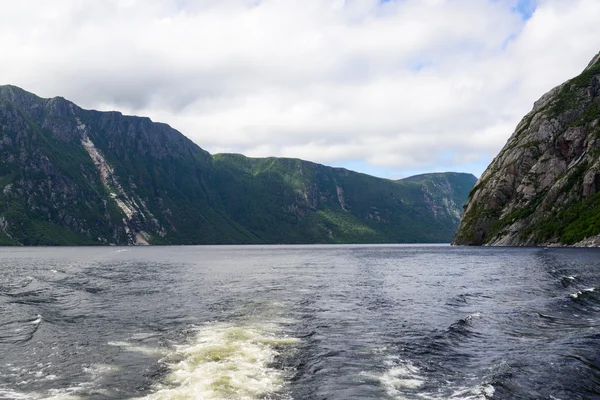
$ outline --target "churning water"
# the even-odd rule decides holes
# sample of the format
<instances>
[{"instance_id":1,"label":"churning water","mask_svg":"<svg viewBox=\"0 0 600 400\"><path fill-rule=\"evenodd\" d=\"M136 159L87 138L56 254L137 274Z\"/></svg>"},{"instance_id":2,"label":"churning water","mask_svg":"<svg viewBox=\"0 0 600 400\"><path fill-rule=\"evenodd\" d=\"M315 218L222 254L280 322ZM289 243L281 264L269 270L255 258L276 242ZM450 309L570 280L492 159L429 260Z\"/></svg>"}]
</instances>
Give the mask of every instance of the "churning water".
<instances>
[{"instance_id":1,"label":"churning water","mask_svg":"<svg viewBox=\"0 0 600 400\"><path fill-rule=\"evenodd\" d=\"M600 398L600 251L588 249L456 248L445 246L227 246L213 247L95 248L0 248L0 399L340 399L575 399Z\"/></svg>"}]
</instances>

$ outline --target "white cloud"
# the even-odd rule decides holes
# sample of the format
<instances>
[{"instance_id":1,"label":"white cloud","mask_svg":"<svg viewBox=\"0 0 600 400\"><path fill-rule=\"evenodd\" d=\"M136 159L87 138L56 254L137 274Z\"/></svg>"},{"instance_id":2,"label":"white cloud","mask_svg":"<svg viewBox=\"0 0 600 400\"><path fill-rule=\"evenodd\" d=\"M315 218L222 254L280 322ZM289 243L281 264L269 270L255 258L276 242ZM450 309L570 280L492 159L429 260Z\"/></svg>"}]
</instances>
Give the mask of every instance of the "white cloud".
<instances>
[{"instance_id":1,"label":"white cloud","mask_svg":"<svg viewBox=\"0 0 600 400\"><path fill-rule=\"evenodd\" d=\"M524 22L516 10L517 0L399 0L382 3L375 0L195 0L108 0L92 2L73 0L0 2L0 44L5 56L0 68L2 80L47 97L61 95L86 108L115 109L169 123L208 151L234 151L257 156L290 156L336 165L363 165L387 168L390 176L401 176L405 170L469 169L478 174L485 165L473 165L474 159L490 160L503 145L522 116L530 110L532 103L550 88L577 74L600 48L600 3L596 0L539 0L532 18Z\"/></svg>"}]
</instances>

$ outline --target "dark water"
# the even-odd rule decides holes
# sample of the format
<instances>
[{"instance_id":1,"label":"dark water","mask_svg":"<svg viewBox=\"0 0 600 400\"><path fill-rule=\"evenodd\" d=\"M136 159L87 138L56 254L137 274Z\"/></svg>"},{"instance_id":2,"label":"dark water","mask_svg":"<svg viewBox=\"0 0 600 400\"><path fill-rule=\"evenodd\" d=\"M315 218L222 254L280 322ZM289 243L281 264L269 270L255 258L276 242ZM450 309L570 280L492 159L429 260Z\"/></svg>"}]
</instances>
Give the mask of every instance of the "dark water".
<instances>
[{"instance_id":1,"label":"dark water","mask_svg":"<svg viewBox=\"0 0 600 400\"><path fill-rule=\"evenodd\" d=\"M180 399L600 399L600 250L452 248L448 246L276 247L215 247L0 249L0 399L118 399L123 398Z\"/></svg>"}]
</instances>

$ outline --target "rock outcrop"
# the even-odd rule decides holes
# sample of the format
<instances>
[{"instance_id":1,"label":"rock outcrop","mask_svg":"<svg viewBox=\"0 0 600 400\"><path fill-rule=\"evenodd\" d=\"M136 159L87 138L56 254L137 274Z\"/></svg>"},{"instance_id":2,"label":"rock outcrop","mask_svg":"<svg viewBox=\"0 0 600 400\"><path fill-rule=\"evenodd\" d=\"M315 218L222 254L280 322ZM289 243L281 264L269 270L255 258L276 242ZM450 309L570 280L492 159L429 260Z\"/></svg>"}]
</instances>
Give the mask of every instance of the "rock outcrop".
<instances>
[{"instance_id":1,"label":"rock outcrop","mask_svg":"<svg viewBox=\"0 0 600 400\"><path fill-rule=\"evenodd\" d=\"M462 245L532 246L541 245L570 245L591 246L598 245L600 230L600 55L597 54L581 74L553 89L538 100L530 113L523 118L502 150L489 166L470 192L453 244Z\"/></svg>"},{"instance_id":2,"label":"rock outcrop","mask_svg":"<svg viewBox=\"0 0 600 400\"><path fill-rule=\"evenodd\" d=\"M133 244L159 244L234 243L251 241L254 237L230 219L222 209L212 186L212 157L180 133L164 124L153 123L150 119L123 115L117 112L103 112L84 110L63 98L43 99L14 86L1 86L0 91L0 215L3 219L0 244L50 245Z\"/></svg>"}]
</instances>

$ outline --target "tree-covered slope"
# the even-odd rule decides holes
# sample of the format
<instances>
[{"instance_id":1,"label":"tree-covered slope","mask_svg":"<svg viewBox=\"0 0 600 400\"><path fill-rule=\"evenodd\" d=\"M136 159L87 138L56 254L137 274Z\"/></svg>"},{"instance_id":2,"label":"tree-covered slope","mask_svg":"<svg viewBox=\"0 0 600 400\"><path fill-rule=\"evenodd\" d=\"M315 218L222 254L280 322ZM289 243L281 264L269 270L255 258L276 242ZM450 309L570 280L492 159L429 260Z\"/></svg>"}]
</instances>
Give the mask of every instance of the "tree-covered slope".
<instances>
[{"instance_id":1,"label":"tree-covered slope","mask_svg":"<svg viewBox=\"0 0 600 400\"><path fill-rule=\"evenodd\" d=\"M458 223L458 213L466 198L465 186L472 185L476 178L466 174L437 174L399 181L392 181L299 160L269 158L253 159L238 155L211 155L167 125L153 122L147 118L124 116L120 113L84 110L63 98L43 99L14 86L0 86L0 245L179 244L254 243L336 243L435 242L449 241Z\"/></svg>"},{"instance_id":2,"label":"tree-covered slope","mask_svg":"<svg viewBox=\"0 0 600 400\"><path fill-rule=\"evenodd\" d=\"M250 158L235 154L218 154L213 157L217 189L225 207L232 219L267 243L335 243L434 242L446 242L450 241L458 223L461 207L476 178L469 174L436 174L413 181L407 180L393 181L296 159L276 158Z\"/></svg>"},{"instance_id":3,"label":"tree-covered slope","mask_svg":"<svg viewBox=\"0 0 600 400\"><path fill-rule=\"evenodd\" d=\"M600 245L600 142L600 53L590 63L580 75L562 84L543 96L535 103L532 111L524 117L507 143L481 177L471 192L454 243L461 245Z\"/></svg>"}]
</instances>

